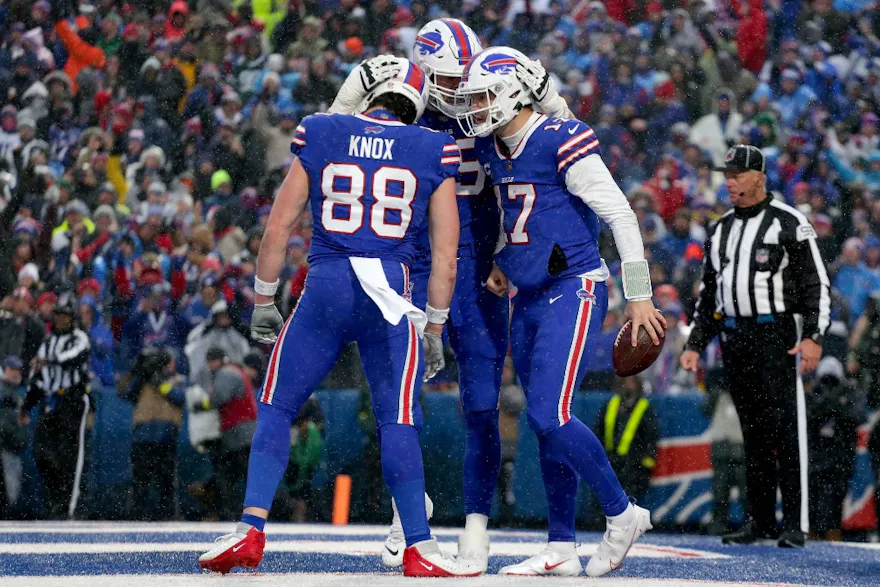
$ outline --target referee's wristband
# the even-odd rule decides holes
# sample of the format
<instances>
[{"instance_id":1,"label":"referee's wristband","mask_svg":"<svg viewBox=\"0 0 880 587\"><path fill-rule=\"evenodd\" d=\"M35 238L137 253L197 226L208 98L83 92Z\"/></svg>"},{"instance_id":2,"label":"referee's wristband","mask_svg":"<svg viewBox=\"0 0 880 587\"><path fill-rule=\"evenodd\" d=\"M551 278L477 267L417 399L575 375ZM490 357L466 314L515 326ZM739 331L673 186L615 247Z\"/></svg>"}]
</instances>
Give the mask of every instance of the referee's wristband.
<instances>
[{"instance_id":1,"label":"referee's wristband","mask_svg":"<svg viewBox=\"0 0 880 587\"><path fill-rule=\"evenodd\" d=\"M275 282L266 282L255 276L254 292L258 294L269 297L275 296L281 280L277 278Z\"/></svg>"},{"instance_id":2,"label":"referee's wristband","mask_svg":"<svg viewBox=\"0 0 880 587\"><path fill-rule=\"evenodd\" d=\"M442 325L446 323L448 319L449 315L449 308L440 310L434 308L428 304L426 306L426 310L427 318L428 322L433 324Z\"/></svg>"}]
</instances>

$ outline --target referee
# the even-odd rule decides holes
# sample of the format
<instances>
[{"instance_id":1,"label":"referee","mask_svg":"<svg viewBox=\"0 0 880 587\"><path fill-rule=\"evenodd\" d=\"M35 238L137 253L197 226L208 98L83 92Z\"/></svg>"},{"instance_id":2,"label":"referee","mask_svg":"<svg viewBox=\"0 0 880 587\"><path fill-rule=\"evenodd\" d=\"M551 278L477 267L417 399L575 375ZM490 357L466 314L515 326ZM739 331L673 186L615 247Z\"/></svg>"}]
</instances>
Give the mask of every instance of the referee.
<instances>
[{"instance_id":1,"label":"referee","mask_svg":"<svg viewBox=\"0 0 880 587\"><path fill-rule=\"evenodd\" d=\"M723 172L734 209L726 213L712 229L707 241L702 283L689 339L680 363L684 369L696 371L700 354L714 337L720 333L724 364L731 394L741 422L746 458L748 509L746 524L737 532L723 536L726 544L747 544L766 539L777 539L780 547L803 547L808 526L807 468L808 464L805 401L801 374L814 370L822 354L822 337L830 322L829 280L816 241L816 233L803 213L774 199L765 190L765 158L760 150L754 146L736 145L727 152ZM783 506L783 527L780 535L775 516L777 477L781 491Z\"/></svg>"}]
</instances>

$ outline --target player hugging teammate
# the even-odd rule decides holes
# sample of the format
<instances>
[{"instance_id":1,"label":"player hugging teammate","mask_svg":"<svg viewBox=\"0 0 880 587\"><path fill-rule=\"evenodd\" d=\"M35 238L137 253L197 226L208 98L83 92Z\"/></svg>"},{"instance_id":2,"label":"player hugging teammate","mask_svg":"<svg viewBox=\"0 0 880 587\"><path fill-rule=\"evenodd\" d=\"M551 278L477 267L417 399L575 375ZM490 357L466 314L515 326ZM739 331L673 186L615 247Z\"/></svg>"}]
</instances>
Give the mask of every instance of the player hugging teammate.
<instances>
[{"instance_id":1,"label":"player hugging teammate","mask_svg":"<svg viewBox=\"0 0 880 587\"><path fill-rule=\"evenodd\" d=\"M599 217L610 225L622 260L627 313L633 320L633 347L640 327L658 344L666 323L651 303L651 287L636 217L602 161L594 131L573 118L542 65L507 47L482 49L474 32L458 19L436 19L417 34L412 61L381 55L358 65L347 78L327 116L308 117L298 129L292 150L297 157L270 218L282 244L306 203L311 205L316 223L309 286L296 312L283 327L272 299L284 253L275 250L267 228L258 263L257 303L251 331L269 341L278 336L263 391L250 464L244 516L236 531L219 539L217 547L200 558L201 567L225 572L236 566L254 567L261 561L265 536L262 531L277 481L286 464L285 428L349 339L358 340L374 399L383 455L395 450L396 459L383 459L383 473L393 497L394 517L382 556L385 566L403 566L406 576L474 576L487 571L489 551L488 519L500 465L497 399L509 335L515 365L528 400L528 421L539 440L541 468L548 502L549 544L539 554L499 572L514 575L579 575L583 570L575 546L575 495L581 478L593 487L607 517L607 532L585 571L595 577L618 569L636 538L651 528L649 511L630 503L594 433L571 413L572 396L584 376L582 359L591 331L599 332L607 307L607 268L598 253ZM466 523L455 558L439 550L426 525L432 506L426 495L418 439L421 362L415 337L427 318L424 346L427 379L442 367L442 332L445 322L456 359L467 432L463 477ZM314 362L285 361L283 342L295 332L294 339L316 341ZM326 320L318 307L322 300L338 305L345 319ZM352 337L349 319L368 326L374 336ZM508 277L518 290L511 320L507 295ZM340 300L340 291L351 293L350 304ZM335 269L321 278L321 265Z\"/></svg>"}]
</instances>

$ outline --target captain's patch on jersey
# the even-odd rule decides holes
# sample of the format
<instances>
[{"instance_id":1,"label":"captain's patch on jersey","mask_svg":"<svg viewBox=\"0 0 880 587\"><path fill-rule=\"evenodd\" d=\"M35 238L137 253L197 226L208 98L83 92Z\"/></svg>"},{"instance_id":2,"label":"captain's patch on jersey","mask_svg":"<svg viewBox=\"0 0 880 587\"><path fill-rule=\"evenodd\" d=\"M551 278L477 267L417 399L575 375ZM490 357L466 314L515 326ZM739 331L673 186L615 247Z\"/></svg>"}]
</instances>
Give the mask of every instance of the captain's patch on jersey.
<instances>
[{"instance_id":1,"label":"captain's patch on jersey","mask_svg":"<svg viewBox=\"0 0 880 587\"><path fill-rule=\"evenodd\" d=\"M798 225L796 233L796 238L798 242L801 242L808 239L816 239L817 235L815 231L811 225Z\"/></svg>"}]
</instances>

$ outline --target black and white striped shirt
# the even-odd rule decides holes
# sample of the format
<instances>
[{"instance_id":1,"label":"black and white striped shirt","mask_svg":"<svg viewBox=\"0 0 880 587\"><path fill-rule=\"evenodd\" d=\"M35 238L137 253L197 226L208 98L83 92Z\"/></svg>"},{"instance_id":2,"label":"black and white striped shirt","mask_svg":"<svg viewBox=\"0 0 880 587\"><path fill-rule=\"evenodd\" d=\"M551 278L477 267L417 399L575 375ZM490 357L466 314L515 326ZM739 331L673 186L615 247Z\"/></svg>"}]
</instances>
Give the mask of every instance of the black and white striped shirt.
<instances>
[{"instance_id":1,"label":"black and white striped shirt","mask_svg":"<svg viewBox=\"0 0 880 587\"><path fill-rule=\"evenodd\" d=\"M62 389L68 391L84 391L89 381L89 369L90 343L87 333L75 327L70 332L62 334L51 333L40 346L37 356L44 363L40 372L33 375L31 390L35 396L56 394ZM30 392L28 399L33 403L35 399Z\"/></svg>"},{"instance_id":2,"label":"black and white striped shirt","mask_svg":"<svg viewBox=\"0 0 880 587\"><path fill-rule=\"evenodd\" d=\"M736 208L726 213L710 231L705 248L703 279L687 348L701 352L721 329L725 318L756 318L769 315L798 314L803 316L803 339L824 334L830 323L830 281L816 241L816 234L805 215L786 204L775 200L771 197L750 208Z\"/></svg>"}]
</instances>

